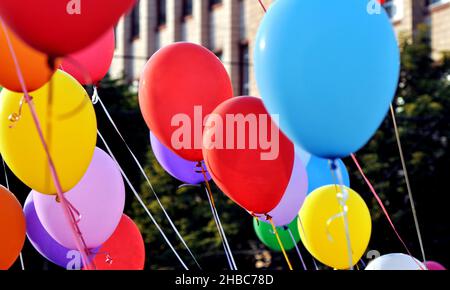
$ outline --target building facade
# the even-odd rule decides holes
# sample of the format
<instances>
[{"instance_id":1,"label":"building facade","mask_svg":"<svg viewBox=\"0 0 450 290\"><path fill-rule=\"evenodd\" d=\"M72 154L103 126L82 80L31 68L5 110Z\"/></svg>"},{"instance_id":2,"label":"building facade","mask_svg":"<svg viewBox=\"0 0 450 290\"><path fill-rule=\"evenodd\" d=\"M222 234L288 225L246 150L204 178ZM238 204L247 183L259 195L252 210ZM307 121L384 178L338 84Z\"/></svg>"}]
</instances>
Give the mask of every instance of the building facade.
<instances>
[{"instance_id":1,"label":"building facade","mask_svg":"<svg viewBox=\"0 0 450 290\"><path fill-rule=\"evenodd\" d=\"M427 24L431 38L434 58L439 58L444 51L450 51L450 0L387 0L385 4L386 9L391 18L394 27L398 35L407 37L411 36L420 24Z\"/></svg>"},{"instance_id":2,"label":"building facade","mask_svg":"<svg viewBox=\"0 0 450 290\"><path fill-rule=\"evenodd\" d=\"M111 77L124 77L130 81L137 81L141 71L149 57L160 48L168 44L179 41L187 41L203 45L212 51L221 59L230 75L233 85L235 95L258 95L256 84L253 71L252 56L254 41L258 26L264 14L258 0L139 0L137 4L132 11L121 19L116 28L116 46L115 57L110 71ZM429 24L434 54L437 58L440 52L450 50L450 0L386 0L384 5L390 16L397 34L411 36L420 23L425 23ZM274 0L261 1L268 7Z\"/></svg>"}]
</instances>

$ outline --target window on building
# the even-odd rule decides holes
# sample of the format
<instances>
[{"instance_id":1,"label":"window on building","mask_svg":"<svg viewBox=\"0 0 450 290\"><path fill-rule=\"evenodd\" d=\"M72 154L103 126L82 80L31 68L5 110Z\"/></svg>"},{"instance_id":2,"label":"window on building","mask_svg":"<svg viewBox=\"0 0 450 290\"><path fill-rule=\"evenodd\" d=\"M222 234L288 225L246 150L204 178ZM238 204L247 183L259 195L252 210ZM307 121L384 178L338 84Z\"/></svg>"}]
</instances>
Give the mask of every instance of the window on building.
<instances>
[{"instance_id":1,"label":"window on building","mask_svg":"<svg viewBox=\"0 0 450 290\"><path fill-rule=\"evenodd\" d=\"M185 17L192 16L193 12L193 0L183 0L182 5L182 14L183 18Z\"/></svg>"},{"instance_id":2,"label":"window on building","mask_svg":"<svg viewBox=\"0 0 450 290\"><path fill-rule=\"evenodd\" d=\"M162 26L166 24L167 18L166 4L166 0L158 0L157 3L157 24L158 26Z\"/></svg>"},{"instance_id":3,"label":"window on building","mask_svg":"<svg viewBox=\"0 0 450 290\"><path fill-rule=\"evenodd\" d=\"M131 34L130 32L131 41L135 40L135 39L139 38L140 34L140 4L138 0L137 2L133 9L132 8L131 17Z\"/></svg>"},{"instance_id":4,"label":"window on building","mask_svg":"<svg viewBox=\"0 0 450 290\"><path fill-rule=\"evenodd\" d=\"M250 66L249 59L249 48L248 44L242 44L240 47L240 95L244 96L249 95L250 91L250 73L249 64Z\"/></svg>"},{"instance_id":5,"label":"window on building","mask_svg":"<svg viewBox=\"0 0 450 290\"><path fill-rule=\"evenodd\" d=\"M211 9L215 6L222 4L222 0L209 0L209 9Z\"/></svg>"}]
</instances>

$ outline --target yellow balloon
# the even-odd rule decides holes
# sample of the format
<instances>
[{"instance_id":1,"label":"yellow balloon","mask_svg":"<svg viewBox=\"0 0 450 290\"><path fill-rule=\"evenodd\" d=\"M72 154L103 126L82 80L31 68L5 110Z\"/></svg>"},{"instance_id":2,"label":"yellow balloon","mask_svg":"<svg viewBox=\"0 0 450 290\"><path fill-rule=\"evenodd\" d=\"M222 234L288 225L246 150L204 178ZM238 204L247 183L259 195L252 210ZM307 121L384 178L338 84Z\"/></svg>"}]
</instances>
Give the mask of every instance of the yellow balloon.
<instances>
[{"instance_id":1,"label":"yellow balloon","mask_svg":"<svg viewBox=\"0 0 450 290\"><path fill-rule=\"evenodd\" d=\"M349 269L350 265L344 219L341 213L343 212L339 200L338 195L341 191L339 185L328 185L320 188L311 193L306 199L300 211L299 230L302 241L309 252L318 260L324 264L337 269ZM359 261L366 250L371 236L371 218L369 210L363 199L356 192L351 189L346 187L349 195L346 203L349 231L352 253L352 267Z\"/></svg>"},{"instance_id":2,"label":"yellow balloon","mask_svg":"<svg viewBox=\"0 0 450 290\"><path fill-rule=\"evenodd\" d=\"M87 93L81 85L70 75L58 69L48 84L30 93L33 102L60 181L64 192L68 191L78 183L86 171L92 158L96 144L97 132L97 123L94 109ZM24 100L21 111L19 108L23 97L23 93L16 93L3 88L0 97L0 151L4 159L14 174L28 186L39 192L47 194L57 194L50 172L46 155L28 105Z\"/></svg>"}]
</instances>

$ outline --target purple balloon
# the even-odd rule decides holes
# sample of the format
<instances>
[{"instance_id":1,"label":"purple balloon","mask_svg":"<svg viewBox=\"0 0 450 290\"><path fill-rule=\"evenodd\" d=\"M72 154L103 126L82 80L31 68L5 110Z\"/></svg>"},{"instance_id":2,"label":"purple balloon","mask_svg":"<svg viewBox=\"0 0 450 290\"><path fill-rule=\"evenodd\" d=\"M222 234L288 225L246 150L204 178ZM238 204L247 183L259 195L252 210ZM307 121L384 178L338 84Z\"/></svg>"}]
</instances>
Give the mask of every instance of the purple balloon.
<instances>
[{"instance_id":1,"label":"purple balloon","mask_svg":"<svg viewBox=\"0 0 450 290\"><path fill-rule=\"evenodd\" d=\"M299 154L296 151L291 178L283 196L278 205L273 210L268 213L272 218L272 220L276 226L284 226L289 224L296 218L305 199L307 194L308 184L308 180L305 167ZM258 219L267 223L267 218L262 216Z\"/></svg>"},{"instance_id":2,"label":"purple balloon","mask_svg":"<svg viewBox=\"0 0 450 290\"><path fill-rule=\"evenodd\" d=\"M67 269L72 265L71 269L75 268L80 269L82 268L81 254L78 251L69 249L61 245L52 238L43 227L37 215L33 199L33 194L29 194L25 202L23 210L26 219L27 237L32 245L44 258L57 265ZM80 257L78 263L72 263L76 257ZM98 248L90 251L93 253L98 252Z\"/></svg>"},{"instance_id":3,"label":"purple balloon","mask_svg":"<svg viewBox=\"0 0 450 290\"><path fill-rule=\"evenodd\" d=\"M199 167L197 167L198 162L189 161L180 157L164 145L150 132L150 141L153 152L157 160L162 167L167 172L172 176L177 179L187 184L198 184L204 182L204 177ZM208 172L206 172L208 180L212 179ZM203 167L206 169L206 167L202 160Z\"/></svg>"},{"instance_id":4,"label":"purple balloon","mask_svg":"<svg viewBox=\"0 0 450 290\"><path fill-rule=\"evenodd\" d=\"M78 223L79 228L86 243L87 248L96 248L102 245L113 233L119 223L123 212L125 200L125 190L123 180L120 172L116 164L109 155L100 149L96 147L91 163L81 181L73 188L64 194L67 200L80 214L80 219ZM70 228L70 224L66 219L61 203L57 202L55 196L42 194L33 190L33 197L37 214L45 230L61 245L70 249L76 249L76 243Z\"/></svg>"}]
</instances>

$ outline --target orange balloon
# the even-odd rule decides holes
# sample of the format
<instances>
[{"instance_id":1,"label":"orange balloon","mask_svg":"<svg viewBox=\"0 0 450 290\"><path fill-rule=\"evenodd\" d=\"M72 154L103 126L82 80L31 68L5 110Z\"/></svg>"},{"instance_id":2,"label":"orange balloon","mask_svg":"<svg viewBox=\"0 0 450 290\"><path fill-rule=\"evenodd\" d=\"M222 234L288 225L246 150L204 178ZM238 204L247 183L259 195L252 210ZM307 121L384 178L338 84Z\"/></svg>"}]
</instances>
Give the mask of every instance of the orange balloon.
<instances>
[{"instance_id":1,"label":"orange balloon","mask_svg":"<svg viewBox=\"0 0 450 290\"><path fill-rule=\"evenodd\" d=\"M49 81L55 70L49 67L47 55L35 50L26 44L20 39L9 29L7 27L0 24L0 57L1 61L0 78L0 85L12 91L18 92L22 92L22 88L18 76L14 60L11 54L6 35L8 35L16 55L28 91L33 91L41 87ZM55 66L56 67L59 65L59 61ZM4 28L6 29L6 34Z\"/></svg>"},{"instance_id":2,"label":"orange balloon","mask_svg":"<svg viewBox=\"0 0 450 290\"><path fill-rule=\"evenodd\" d=\"M24 244L26 233L26 226L25 217L23 213L21 205L12 193L2 186L0 186L0 270L6 270L10 268L17 259Z\"/></svg>"}]
</instances>

